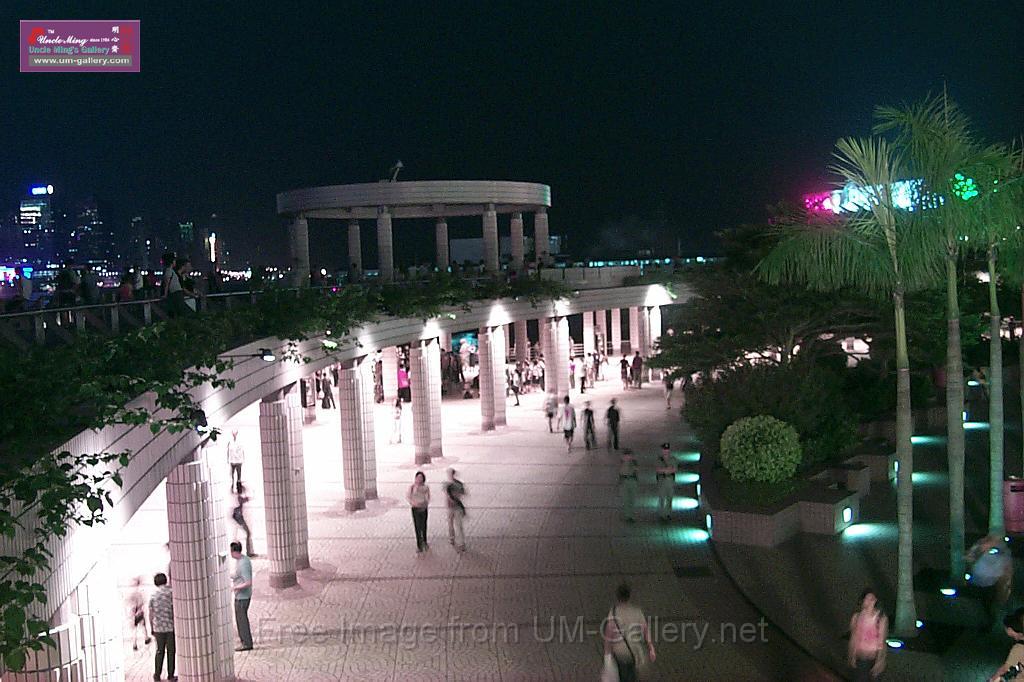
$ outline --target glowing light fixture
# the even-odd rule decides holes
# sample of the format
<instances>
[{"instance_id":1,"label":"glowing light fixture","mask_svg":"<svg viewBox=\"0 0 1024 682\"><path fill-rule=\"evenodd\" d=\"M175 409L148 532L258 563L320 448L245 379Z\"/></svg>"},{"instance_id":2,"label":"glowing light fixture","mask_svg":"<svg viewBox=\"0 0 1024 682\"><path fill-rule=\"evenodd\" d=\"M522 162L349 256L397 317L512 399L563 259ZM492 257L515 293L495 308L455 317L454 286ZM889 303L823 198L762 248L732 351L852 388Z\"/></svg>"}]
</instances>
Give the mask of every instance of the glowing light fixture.
<instances>
[{"instance_id":1,"label":"glowing light fixture","mask_svg":"<svg viewBox=\"0 0 1024 682\"><path fill-rule=\"evenodd\" d=\"M848 506L843 508L842 514L843 522L846 523L851 523L853 516L852 508Z\"/></svg>"},{"instance_id":2,"label":"glowing light fixture","mask_svg":"<svg viewBox=\"0 0 1024 682\"><path fill-rule=\"evenodd\" d=\"M329 339L324 339L322 343L323 348L327 350L334 350L338 348L338 344L336 341Z\"/></svg>"},{"instance_id":3,"label":"glowing light fixture","mask_svg":"<svg viewBox=\"0 0 1024 682\"><path fill-rule=\"evenodd\" d=\"M886 638L886 644L889 648L896 649L900 649L904 647L904 643L902 640L895 638Z\"/></svg>"},{"instance_id":4,"label":"glowing light fixture","mask_svg":"<svg viewBox=\"0 0 1024 682\"><path fill-rule=\"evenodd\" d=\"M699 482L700 478L699 474L695 472L682 472L677 474L676 475L676 483L681 484L691 484Z\"/></svg>"},{"instance_id":5,"label":"glowing light fixture","mask_svg":"<svg viewBox=\"0 0 1024 682\"><path fill-rule=\"evenodd\" d=\"M963 201L968 201L973 198L979 196L979 191L973 178L965 177L962 173L956 172L952 181L952 193Z\"/></svg>"},{"instance_id":6,"label":"glowing light fixture","mask_svg":"<svg viewBox=\"0 0 1024 682\"><path fill-rule=\"evenodd\" d=\"M939 590L941 594L947 597L955 597L957 594L957 589L952 587L944 587Z\"/></svg>"},{"instance_id":7,"label":"glowing light fixture","mask_svg":"<svg viewBox=\"0 0 1024 682\"><path fill-rule=\"evenodd\" d=\"M918 619L918 620L915 621L915 625L918 629L922 628L924 624L923 621L922 621Z\"/></svg>"},{"instance_id":8,"label":"glowing light fixture","mask_svg":"<svg viewBox=\"0 0 1024 682\"><path fill-rule=\"evenodd\" d=\"M695 451L676 453L676 457L677 461L682 462L691 463L695 463L700 461L700 453Z\"/></svg>"},{"instance_id":9,"label":"glowing light fixture","mask_svg":"<svg viewBox=\"0 0 1024 682\"><path fill-rule=\"evenodd\" d=\"M706 514L705 518L705 522L706 528L709 533L712 531L712 515L710 514Z\"/></svg>"},{"instance_id":10,"label":"glowing light fixture","mask_svg":"<svg viewBox=\"0 0 1024 682\"><path fill-rule=\"evenodd\" d=\"M276 359L275 355L270 349L262 348L259 351L259 357L264 361L270 363L274 362Z\"/></svg>"},{"instance_id":11,"label":"glowing light fixture","mask_svg":"<svg viewBox=\"0 0 1024 682\"><path fill-rule=\"evenodd\" d=\"M698 508L699 504L697 499L689 497L676 497L673 501L673 509L682 510L692 510Z\"/></svg>"},{"instance_id":12,"label":"glowing light fixture","mask_svg":"<svg viewBox=\"0 0 1024 682\"><path fill-rule=\"evenodd\" d=\"M965 430L984 430L989 428L989 422L980 422L968 421L963 424Z\"/></svg>"}]
</instances>

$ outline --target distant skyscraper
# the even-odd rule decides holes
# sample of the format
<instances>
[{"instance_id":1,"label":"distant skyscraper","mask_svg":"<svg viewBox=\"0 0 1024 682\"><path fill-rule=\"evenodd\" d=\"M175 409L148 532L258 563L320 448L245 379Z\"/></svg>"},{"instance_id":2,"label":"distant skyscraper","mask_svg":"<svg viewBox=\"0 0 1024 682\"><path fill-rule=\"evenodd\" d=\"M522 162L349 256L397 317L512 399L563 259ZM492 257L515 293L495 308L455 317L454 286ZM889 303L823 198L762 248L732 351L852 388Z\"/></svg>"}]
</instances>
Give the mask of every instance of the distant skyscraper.
<instances>
[{"instance_id":1,"label":"distant skyscraper","mask_svg":"<svg viewBox=\"0 0 1024 682\"><path fill-rule=\"evenodd\" d=\"M148 221L142 216L135 216L130 219L127 245L126 260L125 265L136 265L147 270L157 266L161 253L161 246L160 241L154 233Z\"/></svg>"},{"instance_id":2,"label":"distant skyscraper","mask_svg":"<svg viewBox=\"0 0 1024 682\"><path fill-rule=\"evenodd\" d=\"M31 187L30 195L21 200L17 217L17 223L21 233L19 241L21 253L16 255L38 264L43 264L56 258L55 247L55 223L51 199L53 192L53 185Z\"/></svg>"},{"instance_id":3,"label":"distant skyscraper","mask_svg":"<svg viewBox=\"0 0 1024 682\"><path fill-rule=\"evenodd\" d=\"M94 198L80 204L75 214L67 246L67 257L79 263L90 262L114 265L119 260L112 227L109 221L109 211L103 211L100 205Z\"/></svg>"}]
</instances>

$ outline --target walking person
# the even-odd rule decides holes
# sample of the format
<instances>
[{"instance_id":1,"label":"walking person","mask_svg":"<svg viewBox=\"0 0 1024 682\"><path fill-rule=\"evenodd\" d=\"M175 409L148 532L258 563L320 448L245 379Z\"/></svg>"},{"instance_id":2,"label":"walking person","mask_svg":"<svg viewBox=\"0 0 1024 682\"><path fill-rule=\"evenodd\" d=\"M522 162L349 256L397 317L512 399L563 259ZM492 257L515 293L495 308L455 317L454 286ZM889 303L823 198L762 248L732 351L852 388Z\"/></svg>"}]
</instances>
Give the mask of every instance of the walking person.
<instances>
[{"instance_id":1,"label":"walking person","mask_svg":"<svg viewBox=\"0 0 1024 682\"><path fill-rule=\"evenodd\" d=\"M575 358L571 358L569 364L569 388L573 390L576 386L576 366L577 364Z\"/></svg>"},{"instance_id":2,"label":"walking person","mask_svg":"<svg viewBox=\"0 0 1024 682\"><path fill-rule=\"evenodd\" d=\"M514 406L520 406L520 387L519 370L513 371L506 367L506 398L509 392L514 396L516 401Z\"/></svg>"},{"instance_id":3,"label":"walking person","mask_svg":"<svg viewBox=\"0 0 1024 682\"><path fill-rule=\"evenodd\" d=\"M425 474L420 471L415 474L414 482L407 491L406 499L410 503L417 545L417 554L421 553L430 548L427 542L427 528L428 510L430 499L430 490L426 483Z\"/></svg>"},{"instance_id":4,"label":"walking person","mask_svg":"<svg viewBox=\"0 0 1024 682\"><path fill-rule=\"evenodd\" d=\"M152 623L150 621L150 629L147 628L145 609L145 602L142 590L142 577L137 577L132 581L133 588L129 599L133 646L133 650L138 650L138 635L139 627L141 626L144 639L144 644L147 645L152 641L150 634Z\"/></svg>"},{"instance_id":5,"label":"walking person","mask_svg":"<svg viewBox=\"0 0 1024 682\"><path fill-rule=\"evenodd\" d=\"M574 406L571 404L569 396L565 396L559 416L559 421L567 446L567 452L571 452L576 424L576 414Z\"/></svg>"},{"instance_id":6,"label":"walking person","mask_svg":"<svg viewBox=\"0 0 1024 682\"><path fill-rule=\"evenodd\" d=\"M462 498L467 494L465 486L457 477L457 473L454 469L448 468L448 481L444 487L447 499L449 543L456 547L457 551L464 552L466 548L463 524L466 511Z\"/></svg>"},{"instance_id":7,"label":"walking person","mask_svg":"<svg viewBox=\"0 0 1024 682\"><path fill-rule=\"evenodd\" d=\"M656 656L646 618L642 610L630 602L631 590L628 584L622 582L616 590L616 602L603 623L604 652L606 656L611 655L617 668L619 682L637 682L646 678L650 663L654 663Z\"/></svg>"},{"instance_id":8,"label":"walking person","mask_svg":"<svg viewBox=\"0 0 1024 682\"><path fill-rule=\"evenodd\" d=\"M1011 553L1002 535L990 534L980 539L964 556L970 567L970 583L981 589L983 602L988 618L986 629L1001 631L1004 612L1012 590L1013 564Z\"/></svg>"},{"instance_id":9,"label":"walking person","mask_svg":"<svg viewBox=\"0 0 1024 682\"><path fill-rule=\"evenodd\" d=\"M557 409L557 398L552 394L548 394L545 399L544 408L549 428L549 433L554 433L554 420L556 416Z\"/></svg>"},{"instance_id":10,"label":"walking person","mask_svg":"<svg viewBox=\"0 0 1024 682\"><path fill-rule=\"evenodd\" d=\"M161 675L166 657L167 679L174 682L178 679L175 674L176 654L173 611L173 599L171 589L168 585L168 577L163 573L157 573L153 579L155 590L149 601L149 607L151 630L156 642L155 662L153 679L157 681L161 679Z\"/></svg>"},{"instance_id":11,"label":"walking person","mask_svg":"<svg viewBox=\"0 0 1024 682\"><path fill-rule=\"evenodd\" d=\"M393 428L389 443L393 444L397 443L402 444L402 426L403 406L401 397L397 397L393 409Z\"/></svg>"},{"instance_id":12,"label":"walking person","mask_svg":"<svg viewBox=\"0 0 1024 682\"><path fill-rule=\"evenodd\" d=\"M629 390L632 382L631 377L631 370L629 361L624 355L620 361L620 375L623 386L623 390Z\"/></svg>"},{"instance_id":13,"label":"walking person","mask_svg":"<svg viewBox=\"0 0 1024 682\"><path fill-rule=\"evenodd\" d=\"M235 651L251 651L254 645L248 614L252 596L253 575L251 562L248 556L242 554L242 548L240 543L236 541L230 544L231 555L235 562L234 570L231 577L234 596L234 607L236 626L241 645Z\"/></svg>"},{"instance_id":14,"label":"walking person","mask_svg":"<svg viewBox=\"0 0 1024 682\"><path fill-rule=\"evenodd\" d=\"M620 460L619 476L620 498L622 514L623 519L628 522L635 522L635 506L638 488L638 481L639 471L637 462L630 449L625 449Z\"/></svg>"},{"instance_id":15,"label":"walking person","mask_svg":"<svg viewBox=\"0 0 1024 682\"><path fill-rule=\"evenodd\" d=\"M677 468L671 457L670 443L666 442L662 444L662 451L655 470L658 496L658 513L660 521L669 521L671 517Z\"/></svg>"},{"instance_id":16,"label":"walking person","mask_svg":"<svg viewBox=\"0 0 1024 682\"><path fill-rule=\"evenodd\" d=\"M585 446L586 450L596 449L596 436L594 414L590 400L584 403L585 406L583 411L584 433Z\"/></svg>"},{"instance_id":17,"label":"walking person","mask_svg":"<svg viewBox=\"0 0 1024 682\"><path fill-rule=\"evenodd\" d=\"M631 367L632 379L636 389L642 388L644 366L644 362L640 355L640 351L637 351L634 356Z\"/></svg>"},{"instance_id":18,"label":"walking person","mask_svg":"<svg viewBox=\"0 0 1024 682\"><path fill-rule=\"evenodd\" d=\"M245 457L244 450L238 440L238 430L233 428L231 438L226 447L227 460L230 468L229 479L235 492L240 492L242 485L242 466Z\"/></svg>"},{"instance_id":19,"label":"walking person","mask_svg":"<svg viewBox=\"0 0 1024 682\"><path fill-rule=\"evenodd\" d=\"M333 382L330 370L326 371L321 376L320 384L323 394L321 407L324 409L334 409L336 405L335 403L333 391Z\"/></svg>"},{"instance_id":20,"label":"walking person","mask_svg":"<svg viewBox=\"0 0 1024 682\"><path fill-rule=\"evenodd\" d=\"M870 587L862 592L858 610L852 616L850 622L850 637L848 647L848 663L854 671L854 682L867 682L878 677L885 669L886 642L888 622L884 613L877 608L877 596Z\"/></svg>"},{"instance_id":21,"label":"walking person","mask_svg":"<svg viewBox=\"0 0 1024 682\"><path fill-rule=\"evenodd\" d=\"M666 371L663 381L665 390L666 402L666 409L671 411L672 405L672 399L675 386L675 381L671 374Z\"/></svg>"},{"instance_id":22,"label":"walking person","mask_svg":"<svg viewBox=\"0 0 1024 682\"><path fill-rule=\"evenodd\" d=\"M240 529L244 531L246 538L246 554L251 557L256 556L253 550L252 535L248 525L244 510L244 506L250 499L245 493L245 488L240 482L237 486L235 496L235 505L232 510L232 519Z\"/></svg>"},{"instance_id":23,"label":"walking person","mask_svg":"<svg viewBox=\"0 0 1024 682\"><path fill-rule=\"evenodd\" d=\"M606 412L605 421L608 427L608 447L617 451L619 448L619 434L620 412L617 407L617 402L614 398L610 400L610 405Z\"/></svg>"}]
</instances>

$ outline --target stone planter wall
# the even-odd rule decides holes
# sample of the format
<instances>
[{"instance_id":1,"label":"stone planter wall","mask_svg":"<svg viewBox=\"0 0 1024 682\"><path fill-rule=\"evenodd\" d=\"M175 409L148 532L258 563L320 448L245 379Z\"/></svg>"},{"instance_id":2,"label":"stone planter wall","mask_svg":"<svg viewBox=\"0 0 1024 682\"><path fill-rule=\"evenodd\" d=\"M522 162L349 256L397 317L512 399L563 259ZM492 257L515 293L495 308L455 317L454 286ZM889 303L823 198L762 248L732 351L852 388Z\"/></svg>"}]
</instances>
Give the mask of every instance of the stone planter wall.
<instances>
[{"instance_id":1,"label":"stone planter wall","mask_svg":"<svg viewBox=\"0 0 1024 682\"><path fill-rule=\"evenodd\" d=\"M711 511L712 519L712 537L717 541L766 547L773 547L793 537L800 530L800 519L797 505L791 504L774 513L766 513L742 512L725 510Z\"/></svg>"}]
</instances>

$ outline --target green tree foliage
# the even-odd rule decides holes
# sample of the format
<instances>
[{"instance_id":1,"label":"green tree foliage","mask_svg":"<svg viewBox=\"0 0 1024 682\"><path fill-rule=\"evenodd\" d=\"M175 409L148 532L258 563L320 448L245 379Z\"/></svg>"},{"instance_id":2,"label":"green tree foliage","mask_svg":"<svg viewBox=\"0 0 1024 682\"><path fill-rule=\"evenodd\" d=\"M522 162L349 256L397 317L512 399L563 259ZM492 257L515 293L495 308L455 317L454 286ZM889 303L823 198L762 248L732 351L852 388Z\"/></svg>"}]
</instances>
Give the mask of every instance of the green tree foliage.
<instances>
[{"instance_id":1,"label":"green tree foliage","mask_svg":"<svg viewBox=\"0 0 1024 682\"><path fill-rule=\"evenodd\" d=\"M720 449L722 463L733 479L739 482L754 481L764 483L778 483L792 478L801 460L802 453L798 435L792 426L771 416L762 415L742 418L730 425L722 435Z\"/></svg>"},{"instance_id":2,"label":"green tree foliage","mask_svg":"<svg viewBox=\"0 0 1024 682\"><path fill-rule=\"evenodd\" d=\"M727 427L739 419L761 415L768 415L791 424L798 434L804 456L803 463L807 466L842 457L856 442L856 422L843 394L843 385L839 375L826 367L809 362L800 362L787 365L743 365L720 372L715 378L706 377L700 384L687 386L684 416L711 455L716 453L716 447Z\"/></svg>"}]
</instances>

